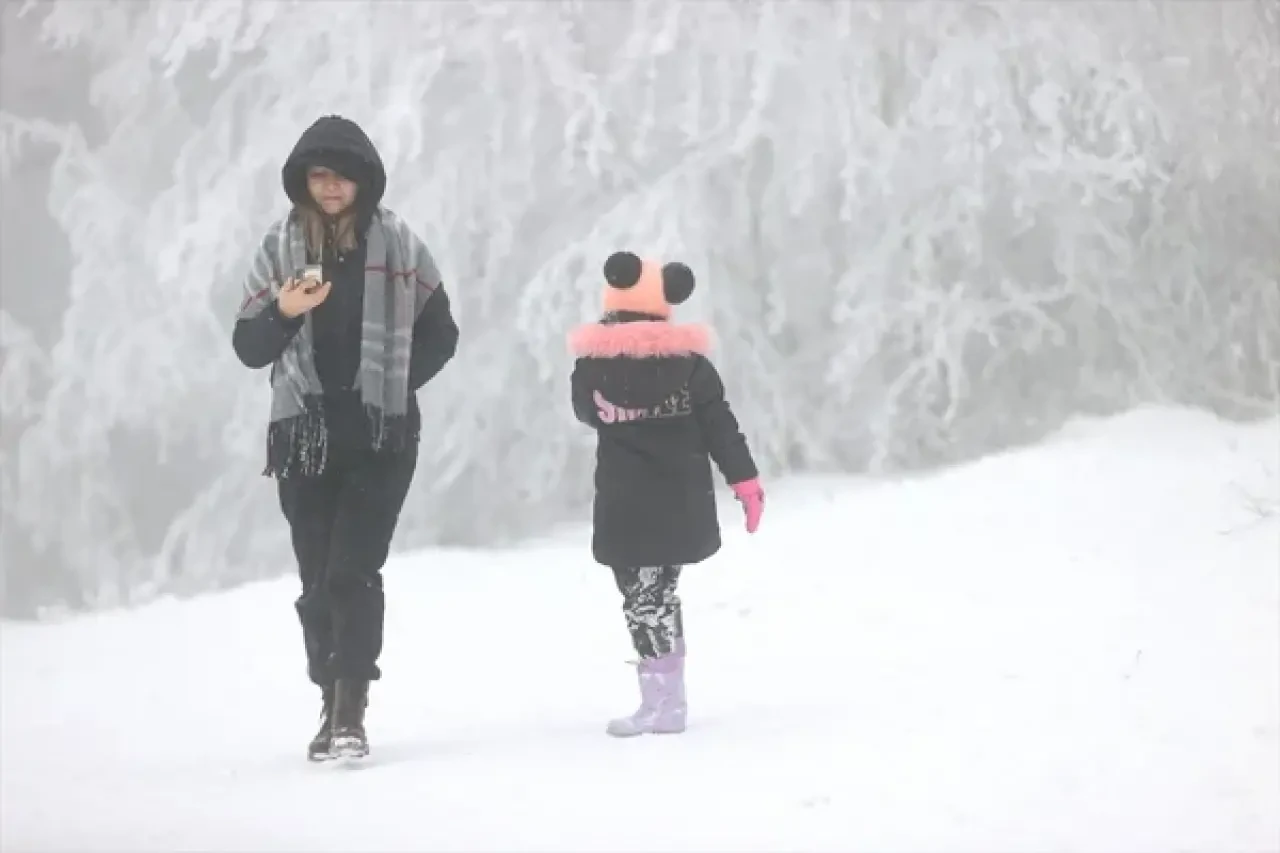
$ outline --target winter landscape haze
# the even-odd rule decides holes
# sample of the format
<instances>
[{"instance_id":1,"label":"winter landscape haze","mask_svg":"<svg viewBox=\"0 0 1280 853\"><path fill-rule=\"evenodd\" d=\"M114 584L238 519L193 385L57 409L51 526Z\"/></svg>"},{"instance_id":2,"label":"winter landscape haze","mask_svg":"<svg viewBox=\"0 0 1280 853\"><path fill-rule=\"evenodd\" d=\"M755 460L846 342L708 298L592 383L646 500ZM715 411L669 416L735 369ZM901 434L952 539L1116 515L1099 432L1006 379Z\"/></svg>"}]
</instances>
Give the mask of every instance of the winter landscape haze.
<instances>
[{"instance_id":1,"label":"winter landscape haze","mask_svg":"<svg viewBox=\"0 0 1280 853\"><path fill-rule=\"evenodd\" d=\"M0 204L0 848L7 850L849 850L957 853L1280 851L1280 9L1266 0L1196 2L276 2L270 0L38 0L0 8ZM390 176L386 201L421 233L439 260L462 334L458 357L421 393L424 445L388 572L387 652L368 714L374 756L360 769L307 766L300 753L316 708L291 607L298 583L272 483L261 476L266 379L237 362L229 341L246 263L263 229L284 210L279 167L301 130L328 112L356 118L378 145ZM588 552L593 437L569 412L567 330L598 312L600 262L619 247L689 262L700 288L678 315L716 328L715 360L763 472L769 507L754 537L724 492L725 550L686 574L691 728L681 737L610 741L601 726L634 700L615 588Z\"/></svg>"}]
</instances>

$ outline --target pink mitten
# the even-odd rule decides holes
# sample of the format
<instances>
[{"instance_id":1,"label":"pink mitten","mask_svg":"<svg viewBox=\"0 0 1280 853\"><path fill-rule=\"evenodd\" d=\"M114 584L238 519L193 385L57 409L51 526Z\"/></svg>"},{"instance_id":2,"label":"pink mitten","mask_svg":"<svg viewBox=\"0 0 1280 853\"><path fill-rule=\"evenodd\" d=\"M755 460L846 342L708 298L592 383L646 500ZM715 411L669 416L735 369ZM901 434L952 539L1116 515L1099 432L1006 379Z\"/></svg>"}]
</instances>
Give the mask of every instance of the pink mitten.
<instances>
[{"instance_id":1,"label":"pink mitten","mask_svg":"<svg viewBox=\"0 0 1280 853\"><path fill-rule=\"evenodd\" d=\"M746 521L746 530L750 533L754 533L758 528L764 508L764 493L757 477L753 479L730 485L736 497L743 505Z\"/></svg>"}]
</instances>

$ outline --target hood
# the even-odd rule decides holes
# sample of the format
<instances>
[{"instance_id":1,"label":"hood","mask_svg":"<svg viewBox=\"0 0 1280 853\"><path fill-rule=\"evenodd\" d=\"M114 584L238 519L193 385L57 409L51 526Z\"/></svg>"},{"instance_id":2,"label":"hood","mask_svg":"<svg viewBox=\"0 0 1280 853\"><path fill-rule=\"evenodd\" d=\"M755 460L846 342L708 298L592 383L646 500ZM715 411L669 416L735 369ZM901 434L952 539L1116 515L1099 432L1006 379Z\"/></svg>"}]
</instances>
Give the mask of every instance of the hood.
<instances>
[{"instance_id":1,"label":"hood","mask_svg":"<svg viewBox=\"0 0 1280 853\"><path fill-rule=\"evenodd\" d=\"M357 184L359 188L356 205L363 210L372 211L380 204L386 188L386 174L381 158L372 142L359 125L341 116L332 115L320 118L304 131L282 167L282 181L285 192L294 204L301 205L311 203L307 187L307 171L313 165L321 165L333 169Z\"/></svg>"},{"instance_id":2,"label":"hood","mask_svg":"<svg viewBox=\"0 0 1280 853\"><path fill-rule=\"evenodd\" d=\"M688 407L685 398L690 380L700 358L710 350L710 332L704 325L646 321L589 324L576 328L569 337L570 351L579 359L577 368L584 383L616 406L643 411L668 411L672 414L681 414Z\"/></svg>"}]
</instances>

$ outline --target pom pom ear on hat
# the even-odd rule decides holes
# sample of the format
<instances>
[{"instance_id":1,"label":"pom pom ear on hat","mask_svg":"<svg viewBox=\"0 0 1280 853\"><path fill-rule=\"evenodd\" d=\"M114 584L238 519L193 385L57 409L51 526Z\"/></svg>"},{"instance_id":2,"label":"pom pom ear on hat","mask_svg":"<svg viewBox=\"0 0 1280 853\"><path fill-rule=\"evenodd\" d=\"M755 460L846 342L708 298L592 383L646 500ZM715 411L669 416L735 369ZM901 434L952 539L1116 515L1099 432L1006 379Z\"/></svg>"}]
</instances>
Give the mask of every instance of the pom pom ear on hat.
<instances>
[{"instance_id":1,"label":"pom pom ear on hat","mask_svg":"<svg viewBox=\"0 0 1280 853\"><path fill-rule=\"evenodd\" d=\"M670 305L677 305L686 301L692 294L696 285L695 277L690 267L683 263L677 262L670 262L663 266L662 273L664 298Z\"/></svg>"},{"instance_id":2,"label":"pom pom ear on hat","mask_svg":"<svg viewBox=\"0 0 1280 853\"><path fill-rule=\"evenodd\" d=\"M643 270L643 261L633 253L625 251L613 253L606 261L603 269L606 282L612 287L620 289L627 289L635 286L640 280Z\"/></svg>"}]
</instances>

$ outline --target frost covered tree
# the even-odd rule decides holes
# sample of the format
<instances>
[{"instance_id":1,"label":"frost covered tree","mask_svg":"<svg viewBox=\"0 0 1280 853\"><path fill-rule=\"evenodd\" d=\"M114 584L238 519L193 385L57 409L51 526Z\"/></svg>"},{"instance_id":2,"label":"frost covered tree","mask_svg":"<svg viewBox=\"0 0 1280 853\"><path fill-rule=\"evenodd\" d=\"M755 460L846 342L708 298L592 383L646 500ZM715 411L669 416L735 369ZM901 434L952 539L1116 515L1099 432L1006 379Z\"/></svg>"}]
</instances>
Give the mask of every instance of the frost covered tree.
<instances>
[{"instance_id":1,"label":"frost covered tree","mask_svg":"<svg viewBox=\"0 0 1280 853\"><path fill-rule=\"evenodd\" d=\"M422 396L425 442L399 545L504 543L551 522L584 518L591 440L567 412L565 330L595 313L601 262L616 247L684 259L702 282L684 317L711 320L719 330L719 364L766 471L888 471L955 460L1037 437L1075 412L1109 412L1146 401L1200 405L1234 418L1274 413L1280 393L1280 15L1274 2L811 3L651 0L628 2L275 2L271 0L41 0L20 10L46 54L82 63L92 84L77 116L50 116L37 100L0 111L0 165L9 173L35 152L53 152L45 200L71 250L68 280L43 283L64 308L48 342L6 301L0 319L5 611L136 600L161 591L194 592L290 569L272 486L259 475L267 384L235 362L228 339L247 258L264 225L283 211L278 169L297 134L319 114L342 113L362 123L379 146L390 174L387 203L412 221L439 258L463 334L458 358Z\"/></svg>"}]
</instances>

